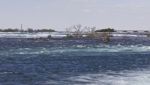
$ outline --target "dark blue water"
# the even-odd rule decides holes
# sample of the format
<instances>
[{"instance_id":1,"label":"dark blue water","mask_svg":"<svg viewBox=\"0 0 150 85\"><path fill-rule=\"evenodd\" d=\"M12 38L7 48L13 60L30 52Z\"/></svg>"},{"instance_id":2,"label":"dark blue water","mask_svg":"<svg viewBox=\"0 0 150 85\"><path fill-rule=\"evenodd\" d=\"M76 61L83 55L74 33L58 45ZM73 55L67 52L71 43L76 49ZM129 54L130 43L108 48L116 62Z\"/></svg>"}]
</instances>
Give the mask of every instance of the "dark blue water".
<instances>
[{"instance_id":1,"label":"dark blue water","mask_svg":"<svg viewBox=\"0 0 150 85\"><path fill-rule=\"evenodd\" d=\"M42 40L22 39L8 39L4 38L0 40L0 85L148 85L150 82L150 74L149 70L150 62L150 39L146 38L135 38L117 39L113 39L108 43L104 43L99 40L52 40L46 41Z\"/></svg>"}]
</instances>

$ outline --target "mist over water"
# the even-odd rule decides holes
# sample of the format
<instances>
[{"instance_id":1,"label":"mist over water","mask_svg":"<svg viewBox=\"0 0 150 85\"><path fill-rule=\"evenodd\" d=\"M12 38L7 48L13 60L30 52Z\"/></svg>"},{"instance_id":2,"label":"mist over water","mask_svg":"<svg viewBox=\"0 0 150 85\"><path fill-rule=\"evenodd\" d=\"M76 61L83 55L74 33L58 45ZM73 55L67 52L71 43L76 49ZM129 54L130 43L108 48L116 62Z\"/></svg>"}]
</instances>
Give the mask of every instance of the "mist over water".
<instances>
[{"instance_id":1,"label":"mist over water","mask_svg":"<svg viewBox=\"0 0 150 85\"><path fill-rule=\"evenodd\" d=\"M51 40L47 41L39 40L35 40L23 38L0 38L0 85L149 85L150 81L150 38L128 38L114 39L116 38L111 39L111 42L106 44L98 40L81 40L83 39L77 40L62 40L64 39L56 40Z\"/></svg>"}]
</instances>

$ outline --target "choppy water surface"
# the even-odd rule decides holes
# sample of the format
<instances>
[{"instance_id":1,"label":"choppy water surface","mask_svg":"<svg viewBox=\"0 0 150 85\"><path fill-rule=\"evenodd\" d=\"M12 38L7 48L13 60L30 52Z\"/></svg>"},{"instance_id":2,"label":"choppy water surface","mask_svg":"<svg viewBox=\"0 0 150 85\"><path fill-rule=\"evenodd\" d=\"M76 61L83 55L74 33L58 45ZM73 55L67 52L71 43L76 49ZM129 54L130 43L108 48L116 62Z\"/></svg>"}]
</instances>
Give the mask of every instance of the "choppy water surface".
<instances>
[{"instance_id":1,"label":"choppy water surface","mask_svg":"<svg viewBox=\"0 0 150 85\"><path fill-rule=\"evenodd\" d=\"M0 85L149 85L150 81L150 39L142 38L132 38L116 39L112 39L110 43L105 44L98 40L53 40L45 41L41 40L23 39L0 38Z\"/></svg>"}]
</instances>

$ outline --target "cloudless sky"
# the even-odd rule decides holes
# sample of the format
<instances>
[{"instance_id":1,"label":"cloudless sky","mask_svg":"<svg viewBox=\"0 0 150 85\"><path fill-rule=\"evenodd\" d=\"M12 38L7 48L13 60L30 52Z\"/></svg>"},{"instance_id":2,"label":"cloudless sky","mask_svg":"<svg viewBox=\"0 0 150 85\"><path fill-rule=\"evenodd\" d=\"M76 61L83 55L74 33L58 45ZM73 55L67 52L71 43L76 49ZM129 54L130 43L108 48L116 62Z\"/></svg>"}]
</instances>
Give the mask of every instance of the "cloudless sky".
<instances>
[{"instance_id":1,"label":"cloudless sky","mask_svg":"<svg viewBox=\"0 0 150 85\"><path fill-rule=\"evenodd\" d=\"M100 29L101 28L111 27L117 29L128 29L132 30L136 29L141 30L145 29L146 30L150 30L150 0L0 0L0 28L10 28L8 27L15 28L20 28L20 24L23 24L24 29L28 28L28 27L36 29L43 28L52 28L58 30L63 30L67 27L74 25L79 24L90 26L95 26Z\"/></svg>"}]
</instances>

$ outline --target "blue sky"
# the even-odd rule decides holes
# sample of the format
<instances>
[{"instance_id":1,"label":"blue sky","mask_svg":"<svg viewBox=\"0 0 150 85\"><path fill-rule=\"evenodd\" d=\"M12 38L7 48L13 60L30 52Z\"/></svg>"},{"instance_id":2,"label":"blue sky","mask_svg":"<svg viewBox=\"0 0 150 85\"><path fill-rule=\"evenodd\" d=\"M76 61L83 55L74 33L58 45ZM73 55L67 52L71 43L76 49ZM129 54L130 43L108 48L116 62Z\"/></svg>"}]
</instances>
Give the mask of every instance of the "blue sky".
<instances>
[{"instance_id":1,"label":"blue sky","mask_svg":"<svg viewBox=\"0 0 150 85\"><path fill-rule=\"evenodd\" d=\"M20 27L20 24L23 24L25 29L26 28L30 27L31 28L38 28L36 29L43 28L53 28L57 30L62 30L72 25L80 24L88 26L95 26L100 29L102 28L111 27L117 29L130 29L132 30L137 29L141 30L145 29L146 30L150 30L150 0L0 0L0 28L7 28L11 27L13 28Z\"/></svg>"}]
</instances>

